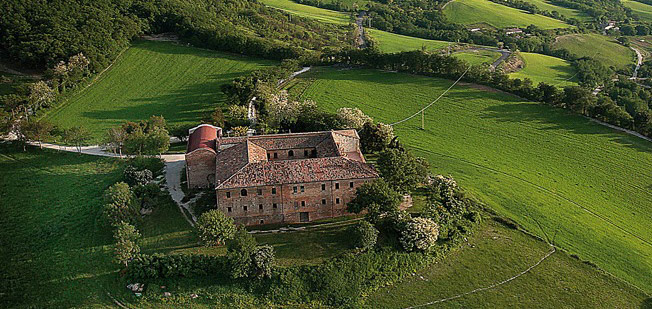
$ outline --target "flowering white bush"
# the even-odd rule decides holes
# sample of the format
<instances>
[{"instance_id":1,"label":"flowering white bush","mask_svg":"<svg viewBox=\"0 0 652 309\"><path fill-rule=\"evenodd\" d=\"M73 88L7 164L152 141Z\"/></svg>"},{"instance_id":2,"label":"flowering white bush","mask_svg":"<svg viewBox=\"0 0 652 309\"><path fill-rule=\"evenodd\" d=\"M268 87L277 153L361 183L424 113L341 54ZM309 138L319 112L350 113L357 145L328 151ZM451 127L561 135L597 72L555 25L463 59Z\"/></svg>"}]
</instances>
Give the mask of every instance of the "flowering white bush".
<instances>
[{"instance_id":1,"label":"flowering white bush","mask_svg":"<svg viewBox=\"0 0 652 309\"><path fill-rule=\"evenodd\" d=\"M360 109L356 108L339 108L337 111L337 117L340 122L347 128L357 129L358 130L362 128L366 122L372 122L372 118L363 113Z\"/></svg>"},{"instance_id":2,"label":"flowering white bush","mask_svg":"<svg viewBox=\"0 0 652 309\"><path fill-rule=\"evenodd\" d=\"M406 224L404 228L401 232L400 243L406 251L426 251L430 250L437 240L439 235L439 226L432 220L424 218L415 218Z\"/></svg>"}]
</instances>

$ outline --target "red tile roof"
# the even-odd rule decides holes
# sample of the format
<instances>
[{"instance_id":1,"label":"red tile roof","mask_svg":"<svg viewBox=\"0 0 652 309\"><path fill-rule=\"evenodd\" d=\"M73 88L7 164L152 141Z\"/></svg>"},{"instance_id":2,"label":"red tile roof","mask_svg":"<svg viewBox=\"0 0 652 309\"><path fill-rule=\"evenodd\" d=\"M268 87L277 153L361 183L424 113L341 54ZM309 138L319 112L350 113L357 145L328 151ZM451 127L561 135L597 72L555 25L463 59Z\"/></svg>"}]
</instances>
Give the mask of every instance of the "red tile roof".
<instances>
[{"instance_id":1,"label":"red tile roof","mask_svg":"<svg viewBox=\"0 0 652 309\"><path fill-rule=\"evenodd\" d=\"M216 141L220 128L208 125L201 125L191 130L191 132L188 138L188 144L186 153L189 153L199 148L208 148L214 151L216 150Z\"/></svg>"}]
</instances>

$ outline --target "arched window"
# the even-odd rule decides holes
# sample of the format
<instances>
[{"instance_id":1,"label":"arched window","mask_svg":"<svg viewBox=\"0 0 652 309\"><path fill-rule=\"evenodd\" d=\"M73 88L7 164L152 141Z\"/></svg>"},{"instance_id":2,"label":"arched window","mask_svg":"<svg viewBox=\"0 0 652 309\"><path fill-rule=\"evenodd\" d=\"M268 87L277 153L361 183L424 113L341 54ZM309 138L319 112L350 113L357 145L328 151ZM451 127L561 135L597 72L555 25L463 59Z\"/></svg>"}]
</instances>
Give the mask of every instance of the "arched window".
<instances>
[{"instance_id":1,"label":"arched window","mask_svg":"<svg viewBox=\"0 0 652 309\"><path fill-rule=\"evenodd\" d=\"M289 150L288 152L288 156L291 157L295 156L294 155L294 154L293 150Z\"/></svg>"},{"instance_id":2,"label":"arched window","mask_svg":"<svg viewBox=\"0 0 652 309\"><path fill-rule=\"evenodd\" d=\"M246 189L242 189L241 192L241 196L247 196L247 190Z\"/></svg>"}]
</instances>

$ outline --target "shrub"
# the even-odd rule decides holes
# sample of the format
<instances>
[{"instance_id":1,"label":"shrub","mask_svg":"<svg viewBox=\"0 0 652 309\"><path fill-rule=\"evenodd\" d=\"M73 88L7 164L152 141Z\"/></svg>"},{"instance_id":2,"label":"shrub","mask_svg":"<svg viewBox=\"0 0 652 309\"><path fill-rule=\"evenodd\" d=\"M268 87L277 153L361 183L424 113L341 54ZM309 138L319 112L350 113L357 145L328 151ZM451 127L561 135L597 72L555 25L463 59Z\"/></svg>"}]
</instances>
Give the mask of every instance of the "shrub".
<instances>
[{"instance_id":1,"label":"shrub","mask_svg":"<svg viewBox=\"0 0 652 309\"><path fill-rule=\"evenodd\" d=\"M120 182L113 185L106 190L104 194L105 205L104 206L104 214L110 225L116 225L123 221L125 222L132 223L136 221L139 212L139 208L134 201L134 196L127 183Z\"/></svg>"},{"instance_id":2,"label":"shrub","mask_svg":"<svg viewBox=\"0 0 652 309\"><path fill-rule=\"evenodd\" d=\"M244 227L238 227L233 238L227 241L227 257L229 269L232 278L248 277L250 272L251 263L251 256L256 247L256 239L248 233Z\"/></svg>"},{"instance_id":3,"label":"shrub","mask_svg":"<svg viewBox=\"0 0 652 309\"><path fill-rule=\"evenodd\" d=\"M123 175L124 175L125 182L131 186L141 186L147 184L153 180L153 174L151 170L146 169L138 170L135 166L130 165L125 168Z\"/></svg>"},{"instance_id":4,"label":"shrub","mask_svg":"<svg viewBox=\"0 0 652 309\"><path fill-rule=\"evenodd\" d=\"M356 248L366 251L372 249L375 245L377 241L378 235L378 231L373 225L368 222L363 220L358 223L355 227L353 231L353 235L355 243Z\"/></svg>"},{"instance_id":5,"label":"shrub","mask_svg":"<svg viewBox=\"0 0 652 309\"><path fill-rule=\"evenodd\" d=\"M415 157L406 150L398 149L388 149L380 153L377 164L381 177L387 181L395 191L402 193L408 193L415 189L417 185L425 182L429 173L429 167L427 161Z\"/></svg>"},{"instance_id":6,"label":"shrub","mask_svg":"<svg viewBox=\"0 0 652 309\"><path fill-rule=\"evenodd\" d=\"M127 266L130 261L140 253L140 248L136 241L142 236L140 234L133 225L125 222L120 222L115 227L114 234L114 238L116 242L114 251L115 253L115 261L120 264Z\"/></svg>"},{"instance_id":7,"label":"shrub","mask_svg":"<svg viewBox=\"0 0 652 309\"><path fill-rule=\"evenodd\" d=\"M437 224L431 220L426 218L413 218L410 222L406 223L405 228L402 230L400 240L401 244L406 251L429 251L436 243L439 233L439 228Z\"/></svg>"},{"instance_id":8,"label":"shrub","mask_svg":"<svg viewBox=\"0 0 652 309\"><path fill-rule=\"evenodd\" d=\"M162 192L158 185L155 183L149 183L145 185L140 185L133 187L133 191L135 196L139 202L141 209L153 209L156 205L158 199Z\"/></svg>"},{"instance_id":9,"label":"shrub","mask_svg":"<svg viewBox=\"0 0 652 309\"><path fill-rule=\"evenodd\" d=\"M256 248L252 255L252 265L251 274L258 278L270 277L272 273L275 257L273 247L268 245L264 245Z\"/></svg>"},{"instance_id":10,"label":"shrub","mask_svg":"<svg viewBox=\"0 0 652 309\"><path fill-rule=\"evenodd\" d=\"M226 274L225 260L223 256L189 255L178 254L172 255L157 254L151 255L146 255L142 254L137 256L128 264L127 273L128 278L141 280L144 279L152 279L169 278L183 276L217 274Z\"/></svg>"},{"instance_id":11,"label":"shrub","mask_svg":"<svg viewBox=\"0 0 652 309\"><path fill-rule=\"evenodd\" d=\"M381 151L385 150L388 146L393 138L394 138L393 127L389 125L381 123L375 124L371 122L366 122L363 126L359 132L360 138L360 144L361 148L364 153L369 153Z\"/></svg>"},{"instance_id":12,"label":"shrub","mask_svg":"<svg viewBox=\"0 0 652 309\"><path fill-rule=\"evenodd\" d=\"M401 196L395 191L382 179L378 179L371 182L365 183L359 187L356 192L356 197L347 204L348 212L359 213L365 210L369 210L369 212L376 212L381 213L397 209L401 201ZM376 205L377 207L370 208L371 205Z\"/></svg>"},{"instance_id":13,"label":"shrub","mask_svg":"<svg viewBox=\"0 0 652 309\"><path fill-rule=\"evenodd\" d=\"M197 221L196 227L196 231L200 239L205 246L211 246L223 244L226 240L233 238L235 231L235 227L233 219L227 216L219 210L214 209L202 214Z\"/></svg>"},{"instance_id":14,"label":"shrub","mask_svg":"<svg viewBox=\"0 0 652 309\"><path fill-rule=\"evenodd\" d=\"M152 171L153 175L156 176L161 175L165 165L163 161L159 158L137 156L129 159L128 166L132 166L136 170L144 170L146 169Z\"/></svg>"},{"instance_id":15,"label":"shrub","mask_svg":"<svg viewBox=\"0 0 652 309\"><path fill-rule=\"evenodd\" d=\"M247 133L249 129L249 127L243 126L232 127L232 132L233 136L247 136Z\"/></svg>"}]
</instances>

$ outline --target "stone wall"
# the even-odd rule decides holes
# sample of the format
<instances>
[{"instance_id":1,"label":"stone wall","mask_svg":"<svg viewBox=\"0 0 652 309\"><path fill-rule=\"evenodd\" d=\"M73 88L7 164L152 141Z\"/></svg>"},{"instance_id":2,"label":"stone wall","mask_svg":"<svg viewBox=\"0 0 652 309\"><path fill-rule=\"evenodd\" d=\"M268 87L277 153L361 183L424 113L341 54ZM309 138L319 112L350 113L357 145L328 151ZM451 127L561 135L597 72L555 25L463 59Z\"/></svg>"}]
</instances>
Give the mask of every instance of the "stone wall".
<instances>
[{"instance_id":1,"label":"stone wall","mask_svg":"<svg viewBox=\"0 0 652 309\"><path fill-rule=\"evenodd\" d=\"M214 185L215 180L216 160L216 154L213 150L206 148L200 148L185 155L186 163L186 174L189 188L205 188Z\"/></svg>"}]
</instances>

